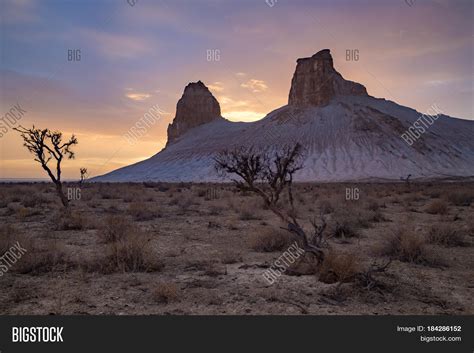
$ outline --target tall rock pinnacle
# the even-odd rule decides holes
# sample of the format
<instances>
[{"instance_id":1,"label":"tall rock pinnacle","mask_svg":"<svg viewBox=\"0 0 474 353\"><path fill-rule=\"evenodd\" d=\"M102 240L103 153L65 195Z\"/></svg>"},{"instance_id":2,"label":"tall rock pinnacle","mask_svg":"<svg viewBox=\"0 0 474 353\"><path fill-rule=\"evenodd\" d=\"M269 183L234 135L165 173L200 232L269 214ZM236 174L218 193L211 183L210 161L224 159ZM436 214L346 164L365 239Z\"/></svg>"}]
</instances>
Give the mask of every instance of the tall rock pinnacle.
<instances>
[{"instance_id":1,"label":"tall rock pinnacle","mask_svg":"<svg viewBox=\"0 0 474 353\"><path fill-rule=\"evenodd\" d=\"M308 58L301 58L297 60L297 66L294 74L292 80L288 104L294 106L324 106L328 104L333 97L340 95L367 95L366 88L361 84L346 80L333 68L333 60L329 49L324 49Z\"/></svg>"},{"instance_id":2,"label":"tall rock pinnacle","mask_svg":"<svg viewBox=\"0 0 474 353\"><path fill-rule=\"evenodd\" d=\"M201 81L190 83L185 87L184 92L177 104L176 115L172 123L167 127L168 139L167 146L173 143L178 138L190 129L195 127L218 119L222 119L220 107L219 103L206 86Z\"/></svg>"}]
</instances>

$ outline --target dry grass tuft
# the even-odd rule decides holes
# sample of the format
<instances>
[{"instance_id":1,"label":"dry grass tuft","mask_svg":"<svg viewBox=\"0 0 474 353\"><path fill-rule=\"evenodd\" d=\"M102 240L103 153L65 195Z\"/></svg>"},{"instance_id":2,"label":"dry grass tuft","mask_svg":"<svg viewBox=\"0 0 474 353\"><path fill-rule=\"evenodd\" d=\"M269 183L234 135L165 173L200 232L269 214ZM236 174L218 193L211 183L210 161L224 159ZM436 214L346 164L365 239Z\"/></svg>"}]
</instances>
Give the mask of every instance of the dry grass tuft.
<instances>
[{"instance_id":1,"label":"dry grass tuft","mask_svg":"<svg viewBox=\"0 0 474 353\"><path fill-rule=\"evenodd\" d=\"M269 228L265 228L261 233L253 235L250 240L250 247L255 250L261 252L270 252L281 251L289 247L291 244L295 242L295 237L288 232L282 229Z\"/></svg>"},{"instance_id":2,"label":"dry grass tuft","mask_svg":"<svg viewBox=\"0 0 474 353\"><path fill-rule=\"evenodd\" d=\"M89 223L86 217L76 211L66 210L61 210L57 219L56 228L58 230L83 230L88 228Z\"/></svg>"},{"instance_id":3,"label":"dry grass tuft","mask_svg":"<svg viewBox=\"0 0 474 353\"><path fill-rule=\"evenodd\" d=\"M412 232L399 227L380 249L381 255L389 257L394 260L398 260L404 262L420 264L431 264L434 262L427 256L426 245L426 240L421 236Z\"/></svg>"},{"instance_id":4,"label":"dry grass tuft","mask_svg":"<svg viewBox=\"0 0 474 353\"><path fill-rule=\"evenodd\" d=\"M319 271L319 281L326 283L347 282L352 281L360 269L360 265L358 260L355 255L351 254L337 253L331 250L325 257Z\"/></svg>"},{"instance_id":5,"label":"dry grass tuft","mask_svg":"<svg viewBox=\"0 0 474 353\"><path fill-rule=\"evenodd\" d=\"M140 221L148 221L161 216L159 212L156 211L152 205L149 205L143 202L132 202L129 206L128 210L130 214L134 217L135 220Z\"/></svg>"},{"instance_id":6,"label":"dry grass tuft","mask_svg":"<svg viewBox=\"0 0 474 353\"><path fill-rule=\"evenodd\" d=\"M155 302L160 303L165 303L165 304L179 300L178 299L178 287L173 283L158 283L155 287L152 292L152 297Z\"/></svg>"},{"instance_id":7,"label":"dry grass tuft","mask_svg":"<svg viewBox=\"0 0 474 353\"><path fill-rule=\"evenodd\" d=\"M109 242L107 245L105 257L98 261L98 270L103 273L122 272L149 272L158 271L163 268L162 262L158 260L157 256L150 245L149 240L145 233L135 226L128 226L126 231L122 233L109 233Z\"/></svg>"},{"instance_id":8,"label":"dry grass tuft","mask_svg":"<svg viewBox=\"0 0 474 353\"><path fill-rule=\"evenodd\" d=\"M432 214L438 214L442 215L447 214L448 210L448 208L447 204L443 201L438 199L433 201L427 206L426 211L427 213Z\"/></svg>"},{"instance_id":9,"label":"dry grass tuft","mask_svg":"<svg viewBox=\"0 0 474 353\"><path fill-rule=\"evenodd\" d=\"M429 243L439 245L446 247L452 247L465 246L467 245L462 234L459 229L454 229L454 224L444 224L440 223L432 226L428 233L427 240Z\"/></svg>"}]
</instances>

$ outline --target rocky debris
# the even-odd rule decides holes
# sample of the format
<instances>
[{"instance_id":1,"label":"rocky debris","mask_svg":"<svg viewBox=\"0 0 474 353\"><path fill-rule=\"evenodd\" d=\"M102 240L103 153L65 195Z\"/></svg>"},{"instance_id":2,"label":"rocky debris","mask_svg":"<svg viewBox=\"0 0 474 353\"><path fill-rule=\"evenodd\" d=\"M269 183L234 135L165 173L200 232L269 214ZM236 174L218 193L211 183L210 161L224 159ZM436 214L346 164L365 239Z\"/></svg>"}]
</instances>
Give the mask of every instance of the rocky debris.
<instances>
[{"instance_id":1,"label":"rocky debris","mask_svg":"<svg viewBox=\"0 0 474 353\"><path fill-rule=\"evenodd\" d=\"M182 135L189 130L200 125L213 121L217 119L222 119L221 114L220 106L217 100L208 89L203 82L199 81L190 83L185 87L184 92L177 104L176 115L172 123L167 127L168 139L167 146L173 143Z\"/></svg>"},{"instance_id":2,"label":"rocky debris","mask_svg":"<svg viewBox=\"0 0 474 353\"><path fill-rule=\"evenodd\" d=\"M292 81L289 97L289 105L302 107L309 106L325 106L337 95L345 96L352 95L367 95L366 88L361 84L346 80L334 69L332 56L329 49L324 49L308 58L301 58L297 60L297 66Z\"/></svg>"}]
</instances>

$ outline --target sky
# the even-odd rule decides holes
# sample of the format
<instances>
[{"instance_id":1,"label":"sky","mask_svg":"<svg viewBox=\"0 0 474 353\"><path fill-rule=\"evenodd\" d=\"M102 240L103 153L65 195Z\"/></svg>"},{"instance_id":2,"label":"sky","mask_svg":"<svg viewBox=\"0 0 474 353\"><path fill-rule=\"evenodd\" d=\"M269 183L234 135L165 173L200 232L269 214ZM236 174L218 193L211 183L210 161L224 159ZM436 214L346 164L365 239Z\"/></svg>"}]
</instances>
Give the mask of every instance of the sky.
<instances>
[{"instance_id":1,"label":"sky","mask_svg":"<svg viewBox=\"0 0 474 353\"><path fill-rule=\"evenodd\" d=\"M287 103L291 80L298 58L310 56L322 49L329 48L333 56L335 68L347 79L363 84L370 95L388 99L423 112L435 104L450 116L473 120L473 0L346 0L311 1L287 0L55 0L1 0L0 65L0 120L17 104L25 111L15 126L38 127L62 131L65 137L75 134L78 138L75 159L63 161L63 178L79 179L79 167L86 167L92 177L153 156L166 145L166 128L174 116L177 102L188 82L203 81L219 101L223 117L235 121L255 121ZM25 148L18 133L10 129L0 137L0 178L46 178L44 172ZM146 128L146 133L131 144L123 137L151 110L160 112ZM358 60L346 60L347 50L358 50ZM69 53L77 53L76 60Z\"/></svg>"}]
</instances>

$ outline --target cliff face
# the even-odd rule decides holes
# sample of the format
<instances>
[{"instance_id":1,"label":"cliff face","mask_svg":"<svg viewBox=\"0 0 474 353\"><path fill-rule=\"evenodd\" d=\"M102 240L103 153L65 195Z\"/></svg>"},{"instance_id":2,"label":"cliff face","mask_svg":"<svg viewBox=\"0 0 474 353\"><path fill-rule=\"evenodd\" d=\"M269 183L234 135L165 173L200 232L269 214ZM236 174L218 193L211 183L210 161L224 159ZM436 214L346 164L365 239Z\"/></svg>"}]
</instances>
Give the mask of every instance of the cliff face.
<instances>
[{"instance_id":1,"label":"cliff face","mask_svg":"<svg viewBox=\"0 0 474 353\"><path fill-rule=\"evenodd\" d=\"M289 105L302 107L313 106L326 106L334 96L354 95L367 95L366 89L363 85L350 81L346 80L334 69L332 56L329 49L324 49L308 58L301 58L297 60L297 66L292 80L289 98Z\"/></svg>"},{"instance_id":2,"label":"cliff face","mask_svg":"<svg viewBox=\"0 0 474 353\"><path fill-rule=\"evenodd\" d=\"M167 127L168 139L167 146L173 143L182 135L189 130L195 127L218 119L222 119L220 107L219 103L206 86L200 81L197 82L189 83L185 88L184 92L177 104L176 115L172 123Z\"/></svg>"}]
</instances>

